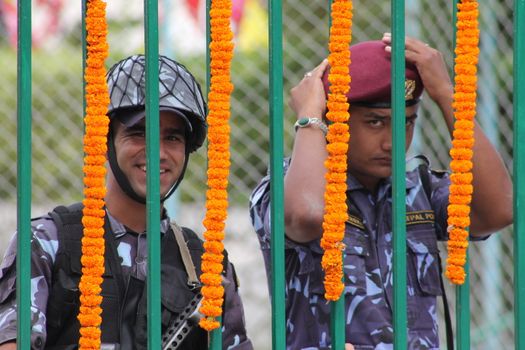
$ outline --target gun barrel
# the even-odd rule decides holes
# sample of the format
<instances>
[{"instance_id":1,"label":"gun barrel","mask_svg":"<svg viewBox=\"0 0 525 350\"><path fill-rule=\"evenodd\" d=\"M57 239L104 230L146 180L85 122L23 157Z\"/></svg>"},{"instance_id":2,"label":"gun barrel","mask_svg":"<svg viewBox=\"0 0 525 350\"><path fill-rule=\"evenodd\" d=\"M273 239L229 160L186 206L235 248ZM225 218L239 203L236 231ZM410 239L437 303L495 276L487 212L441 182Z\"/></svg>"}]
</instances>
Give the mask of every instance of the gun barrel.
<instances>
[{"instance_id":1,"label":"gun barrel","mask_svg":"<svg viewBox=\"0 0 525 350\"><path fill-rule=\"evenodd\" d=\"M167 329L163 336L163 341L162 350L174 350L179 347L190 332L198 323L200 318L204 316L199 311L201 304L202 294L198 293L185 309Z\"/></svg>"}]
</instances>

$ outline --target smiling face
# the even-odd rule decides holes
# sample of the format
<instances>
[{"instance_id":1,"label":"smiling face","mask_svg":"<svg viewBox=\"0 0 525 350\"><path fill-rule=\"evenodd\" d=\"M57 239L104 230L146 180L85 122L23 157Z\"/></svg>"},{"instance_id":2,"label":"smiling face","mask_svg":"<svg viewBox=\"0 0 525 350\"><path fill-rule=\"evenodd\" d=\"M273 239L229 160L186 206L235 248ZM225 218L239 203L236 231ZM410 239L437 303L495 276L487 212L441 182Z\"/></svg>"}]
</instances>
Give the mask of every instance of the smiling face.
<instances>
[{"instance_id":1,"label":"smiling face","mask_svg":"<svg viewBox=\"0 0 525 350\"><path fill-rule=\"evenodd\" d=\"M132 127L127 127L120 123L115 123L114 136L114 141L116 157L118 164L125 175L134 191L140 196L146 197L146 150L145 127L145 120L143 119ZM160 113L160 138L159 142L160 148L160 193L163 197L176 182L182 172L186 155L185 152L185 123L178 115L164 111Z\"/></svg>"},{"instance_id":2,"label":"smiling face","mask_svg":"<svg viewBox=\"0 0 525 350\"><path fill-rule=\"evenodd\" d=\"M392 172L392 133L391 116L392 110L388 108L373 108L354 106L350 108L350 137L348 157L348 171L362 184L371 191L375 191L376 186L381 179L389 177ZM418 104L406 108L406 140L405 151L410 145L412 140Z\"/></svg>"}]
</instances>

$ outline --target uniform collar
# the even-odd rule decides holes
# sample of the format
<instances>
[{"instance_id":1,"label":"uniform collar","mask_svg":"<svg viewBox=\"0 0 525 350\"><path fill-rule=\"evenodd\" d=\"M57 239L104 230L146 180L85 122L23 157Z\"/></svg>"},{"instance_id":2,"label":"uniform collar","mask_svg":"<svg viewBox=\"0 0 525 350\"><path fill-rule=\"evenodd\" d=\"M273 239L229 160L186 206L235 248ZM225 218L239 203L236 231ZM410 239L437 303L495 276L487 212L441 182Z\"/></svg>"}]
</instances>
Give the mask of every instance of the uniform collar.
<instances>
[{"instance_id":1,"label":"uniform collar","mask_svg":"<svg viewBox=\"0 0 525 350\"><path fill-rule=\"evenodd\" d=\"M366 188L351 174L347 172L347 191L351 191L360 190ZM388 177L380 181L378 191L378 198L380 197L390 189L392 184L392 178ZM405 175L406 187L406 192L407 192L419 184L409 177L410 176Z\"/></svg>"},{"instance_id":2,"label":"uniform collar","mask_svg":"<svg viewBox=\"0 0 525 350\"><path fill-rule=\"evenodd\" d=\"M110 225L111 229L117 238L122 236L130 231L124 225L111 215L106 207L106 212ZM170 220L165 209L163 209L161 222L160 223L160 230L162 235L168 231L170 224Z\"/></svg>"}]
</instances>

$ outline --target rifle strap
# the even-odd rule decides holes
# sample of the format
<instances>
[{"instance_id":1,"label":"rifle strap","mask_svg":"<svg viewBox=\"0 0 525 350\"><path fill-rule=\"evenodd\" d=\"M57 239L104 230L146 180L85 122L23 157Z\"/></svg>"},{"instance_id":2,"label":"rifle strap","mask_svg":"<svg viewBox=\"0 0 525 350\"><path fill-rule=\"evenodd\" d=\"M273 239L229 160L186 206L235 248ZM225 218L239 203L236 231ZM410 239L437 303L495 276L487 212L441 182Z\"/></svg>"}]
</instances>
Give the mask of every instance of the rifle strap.
<instances>
[{"instance_id":1,"label":"rifle strap","mask_svg":"<svg viewBox=\"0 0 525 350\"><path fill-rule=\"evenodd\" d=\"M188 275L188 285L194 288L200 284L196 271L195 266L192 259L181 228L175 221L171 221L170 224L175 236L181 255L184 266Z\"/></svg>"}]
</instances>

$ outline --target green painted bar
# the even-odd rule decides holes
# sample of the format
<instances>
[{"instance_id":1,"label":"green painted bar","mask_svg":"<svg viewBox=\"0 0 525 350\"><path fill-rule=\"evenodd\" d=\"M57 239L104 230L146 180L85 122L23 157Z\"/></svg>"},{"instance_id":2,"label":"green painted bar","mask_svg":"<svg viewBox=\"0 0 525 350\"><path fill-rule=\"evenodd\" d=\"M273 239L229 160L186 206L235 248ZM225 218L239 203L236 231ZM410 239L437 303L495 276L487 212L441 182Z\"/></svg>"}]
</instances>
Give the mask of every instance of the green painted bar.
<instances>
[{"instance_id":1,"label":"green painted bar","mask_svg":"<svg viewBox=\"0 0 525 350\"><path fill-rule=\"evenodd\" d=\"M17 343L19 349L29 349L31 332L31 302L30 298L31 286L31 249L30 245L31 235L31 185L32 180L31 159L32 118L31 114L32 100L32 45L31 28L31 0L18 0L18 6L17 79L17 116L18 120L17 135L17 150L18 154L17 171L17 254L16 264L17 272L16 286L17 306Z\"/></svg>"},{"instance_id":2,"label":"green painted bar","mask_svg":"<svg viewBox=\"0 0 525 350\"><path fill-rule=\"evenodd\" d=\"M222 350L222 317L218 317L217 319L221 324L221 326L217 328L210 332L210 339L209 350Z\"/></svg>"},{"instance_id":3,"label":"green painted bar","mask_svg":"<svg viewBox=\"0 0 525 350\"><path fill-rule=\"evenodd\" d=\"M336 350L344 350L345 346L345 332L346 330L344 302L345 299L343 290L343 294L340 299L334 302L331 302L331 337L332 341L331 345L331 349Z\"/></svg>"},{"instance_id":4,"label":"green painted bar","mask_svg":"<svg viewBox=\"0 0 525 350\"><path fill-rule=\"evenodd\" d=\"M270 121L270 165L271 187L271 230L272 234L271 243L272 271L272 349L279 350L286 348L285 301L284 251L284 185L283 158L284 154L283 145L283 57L282 30L282 0L269 0L269 38L270 94L269 99Z\"/></svg>"},{"instance_id":5,"label":"green painted bar","mask_svg":"<svg viewBox=\"0 0 525 350\"><path fill-rule=\"evenodd\" d=\"M210 79L210 49L209 45L211 41L210 22L211 0L206 0L206 51L205 49L206 55L205 60L206 66L206 95L208 95L210 87L211 80Z\"/></svg>"},{"instance_id":6,"label":"green painted bar","mask_svg":"<svg viewBox=\"0 0 525 350\"><path fill-rule=\"evenodd\" d=\"M87 0L81 0L81 35L82 57L82 91L83 101L82 99L83 106L82 110L83 116L83 120L86 112L86 95L85 91L86 83L85 78L85 73L87 57L87 39L86 24L85 20L86 18L87 4Z\"/></svg>"},{"instance_id":7,"label":"green painted bar","mask_svg":"<svg viewBox=\"0 0 525 350\"><path fill-rule=\"evenodd\" d=\"M159 152L160 145L159 140L160 129L159 124L159 85L158 78L159 74L158 53L159 49L158 42L158 0L145 0L145 43L146 65L146 116L147 188L147 227L148 249L148 274L147 278L148 306L148 349L161 349L161 297L160 282L161 278L160 269L160 196L159 171L160 167Z\"/></svg>"},{"instance_id":8,"label":"green painted bar","mask_svg":"<svg viewBox=\"0 0 525 350\"><path fill-rule=\"evenodd\" d=\"M523 331L525 328L525 304L523 298L525 295L525 217L524 213L525 193L525 100L525 0L515 0L514 5L514 98L513 112L514 132L513 165L514 179L514 291L515 327L515 350L525 350L525 338Z\"/></svg>"},{"instance_id":9,"label":"green painted bar","mask_svg":"<svg viewBox=\"0 0 525 350\"><path fill-rule=\"evenodd\" d=\"M393 163L392 176L392 200L393 204L392 217L393 239L393 269L394 279L393 298L394 308L393 312L394 344L394 349L407 349L407 343L407 297L406 286L407 282L406 273L406 212L405 197L406 193L405 170L405 157L406 119L404 93L405 75L405 45L404 0L392 1L391 11L392 15L392 109L393 126L392 131L392 159Z\"/></svg>"},{"instance_id":10,"label":"green painted bar","mask_svg":"<svg viewBox=\"0 0 525 350\"><path fill-rule=\"evenodd\" d=\"M456 287L456 346L458 350L470 350L470 288L469 255L467 250L467 261L465 265L465 269L466 275L464 284Z\"/></svg>"},{"instance_id":11,"label":"green painted bar","mask_svg":"<svg viewBox=\"0 0 525 350\"><path fill-rule=\"evenodd\" d=\"M456 287L456 346L458 350L470 350L470 304L469 295L470 291L469 268L468 257L469 255L467 250L467 261L465 265L465 269L466 275L464 284ZM454 25L453 46L455 49L456 43L457 19L457 5L461 0L454 0L452 8L453 8L452 18Z\"/></svg>"}]
</instances>

